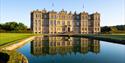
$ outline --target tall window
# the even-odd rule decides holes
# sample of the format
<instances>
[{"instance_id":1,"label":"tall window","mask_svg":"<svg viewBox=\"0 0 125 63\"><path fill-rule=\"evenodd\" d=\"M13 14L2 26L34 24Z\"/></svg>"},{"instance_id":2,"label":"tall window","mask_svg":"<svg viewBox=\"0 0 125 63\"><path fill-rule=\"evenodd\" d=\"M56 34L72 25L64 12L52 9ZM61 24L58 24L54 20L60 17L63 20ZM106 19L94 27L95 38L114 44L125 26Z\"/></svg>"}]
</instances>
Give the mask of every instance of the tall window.
<instances>
[{"instance_id":1,"label":"tall window","mask_svg":"<svg viewBox=\"0 0 125 63\"><path fill-rule=\"evenodd\" d=\"M79 26L79 22L76 22L76 25Z\"/></svg>"},{"instance_id":2,"label":"tall window","mask_svg":"<svg viewBox=\"0 0 125 63\"><path fill-rule=\"evenodd\" d=\"M68 21L67 24L70 25L70 21Z\"/></svg>"},{"instance_id":3,"label":"tall window","mask_svg":"<svg viewBox=\"0 0 125 63\"><path fill-rule=\"evenodd\" d=\"M41 26L41 20L39 20L39 26Z\"/></svg>"},{"instance_id":4,"label":"tall window","mask_svg":"<svg viewBox=\"0 0 125 63\"><path fill-rule=\"evenodd\" d=\"M60 21L57 21L58 26L60 23Z\"/></svg>"},{"instance_id":5,"label":"tall window","mask_svg":"<svg viewBox=\"0 0 125 63\"><path fill-rule=\"evenodd\" d=\"M62 21L62 25L65 25L65 21Z\"/></svg>"},{"instance_id":6,"label":"tall window","mask_svg":"<svg viewBox=\"0 0 125 63\"><path fill-rule=\"evenodd\" d=\"M53 21L51 19L50 24L51 25L53 25Z\"/></svg>"},{"instance_id":7,"label":"tall window","mask_svg":"<svg viewBox=\"0 0 125 63\"><path fill-rule=\"evenodd\" d=\"M44 15L44 18L47 18L47 15Z\"/></svg>"},{"instance_id":8,"label":"tall window","mask_svg":"<svg viewBox=\"0 0 125 63\"><path fill-rule=\"evenodd\" d=\"M56 20L54 20L54 25L56 25Z\"/></svg>"},{"instance_id":9,"label":"tall window","mask_svg":"<svg viewBox=\"0 0 125 63\"><path fill-rule=\"evenodd\" d=\"M55 14L54 19L56 19L56 15Z\"/></svg>"},{"instance_id":10,"label":"tall window","mask_svg":"<svg viewBox=\"0 0 125 63\"><path fill-rule=\"evenodd\" d=\"M79 16L77 16L77 19L79 19Z\"/></svg>"},{"instance_id":11,"label":"tall window","mask_svg":"<svg viewBox=\"0 0 125 63\"><path fill-rule=\"evenodd\" d=\"M37 15L36 13L36 17L37 19Z\"/></svg>"}]
</instances>

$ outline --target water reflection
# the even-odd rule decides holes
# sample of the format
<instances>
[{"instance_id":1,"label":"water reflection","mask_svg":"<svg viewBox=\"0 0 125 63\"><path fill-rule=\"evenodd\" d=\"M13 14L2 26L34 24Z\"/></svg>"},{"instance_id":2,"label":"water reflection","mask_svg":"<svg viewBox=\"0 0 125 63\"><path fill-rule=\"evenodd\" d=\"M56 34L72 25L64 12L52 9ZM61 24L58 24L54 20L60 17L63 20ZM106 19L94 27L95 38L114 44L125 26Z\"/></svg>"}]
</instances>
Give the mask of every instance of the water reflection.
<instances>
[{"instance_id":1,"label":"water reflection","mask_svg":"<svg viewBox=\"0 0 125 63\"><path fill-rule=\"evenodd\" d=\"M48 55L55 55L59 54L63 56L63 55L70 54L74 53L74 54L78 53L85 54L89 52L95 53L96 54L100 52L100 44L99 40L90 39L86 38L67 37L54 37L42 36L38 36L40 37L36 37L31 43L31 54L36 56L43 55L43 56Z\"/></svg>"},{"instance_id":2,"label":"water reflection","mask_svg":"<svg viewBox=\"0 0 125 63\"><path fill-rule=\"evenodd\" d=\"M0 52L0 63L7 63L9 59L9 55L6 53L4 53Z\"/></svg>"},{"instance_id":3,"label":"water reflection","mask_svg":"<svg viewBox=\"0 0 125 63\"><path fill-rule=\"evenodd\" d=\"M28 61L26 57L22 54L16 51L4 51L0 52L0 63L28 63Z\"/></svg>"}]
</instances>

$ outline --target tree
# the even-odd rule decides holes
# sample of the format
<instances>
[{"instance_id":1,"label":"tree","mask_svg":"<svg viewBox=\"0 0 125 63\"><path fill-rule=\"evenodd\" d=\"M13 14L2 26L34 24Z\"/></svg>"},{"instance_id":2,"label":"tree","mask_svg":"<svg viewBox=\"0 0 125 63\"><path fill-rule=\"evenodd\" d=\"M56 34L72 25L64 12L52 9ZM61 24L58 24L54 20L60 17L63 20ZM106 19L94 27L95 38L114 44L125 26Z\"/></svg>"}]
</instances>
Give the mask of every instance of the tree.
<instances>
[{"instance_id":1,"label":"tree","mask_svg":"<svg viewBox=\"0 0 125 63\"><path fill-rule=\"evenodd\" d=\"M125 25L117 25L116 27L117 29L122 31L125 30Z\"/></svg>"},{"instance_id":2,"label":"tree","mask_svg":"<svg viewBox=\"0 0 125 63\"><path fill-rule=\"evenodd\" d=\"M26 30L27 28L24 24L20 23L19 23L17 27L16 26L15 30Z\"/></svg>"},{"instance_id":3,"label":"tree","mask_svg":"<svg viewBox=\"0 0 125 63\"><path fill-rule=\"evenodd\" d=\"M15 22L8 22L4 24L3 25L3 29L10 31L15 30L15 27L19 25Z\"/></svg>"},{"instance_id":4,"label":"tree","mask_svg":"<svg viewBox=\"0 0 125 63\"><path fill-rule=\"evenodd\" d=\"M116 26L107 26L101 27L101 33L111 33L109 32L114 33L125 33L125 25L118 25Z\"/></svg>"},{"instance_id":5,"label":"tree","mask_svg":"<svg viewBox=\"0 0 125 63\"><path fill-rule=\"evenodd\" d=\"M4 24L0 24L0 29L2 29L8 31L15 32L19 32L26 31L27 30L27 26L26 26L22 23L12 22L8 22Z\"/></svg>"},{"instance_id":6,"label":"tree","mask_svg":"<svg viewBox=\"0 0 125 63\"><path fill-rule=\"evenodd\" d=\"M103 26L105 27L101 27L101 32L104 33L112 31L111 30L111 28L107 26Z\"/></svg>"},{"instance_id":7,"label":"tree","mask_svg":"<svg viewBox=\"0 0 125 63\"><path fill-rule=\"evenodd\" d=\"M119 30L114 26L112 27L111 28L112 33L113 32L117 32Z\"/></svg>"}]
</instances>

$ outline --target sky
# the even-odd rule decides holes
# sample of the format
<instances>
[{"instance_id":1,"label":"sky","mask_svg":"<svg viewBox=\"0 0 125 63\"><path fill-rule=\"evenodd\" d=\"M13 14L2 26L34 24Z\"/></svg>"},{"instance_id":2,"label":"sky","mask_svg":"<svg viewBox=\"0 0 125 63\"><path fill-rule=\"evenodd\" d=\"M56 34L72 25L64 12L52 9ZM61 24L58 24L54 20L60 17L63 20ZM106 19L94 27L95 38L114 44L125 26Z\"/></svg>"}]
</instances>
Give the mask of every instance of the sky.
<instances>
[{"instance_id":1,"label":"sky","mask_svg":"<svg viewBox=\"0 0 125 63\"><path fill-rule=\"evenodd\" d=\"M23 23L29 27L30 27L30 15L31 11L38 9L42 10L43 9L45 8L46 10L51 11L53 9L58 12L62 10L63 9L64 9L69 12L69 11L74 12L76 11L78 13L85 11L89 13L90 14L94 13L95 12L99 12L101 15L101 26L107 26L120 25L124 25L125 23L125 0L0 0L0 23L3 23L13 21L19 22ZM54 6L51 5L55 4L54 5Z\"/></svg>"}]
</instances>

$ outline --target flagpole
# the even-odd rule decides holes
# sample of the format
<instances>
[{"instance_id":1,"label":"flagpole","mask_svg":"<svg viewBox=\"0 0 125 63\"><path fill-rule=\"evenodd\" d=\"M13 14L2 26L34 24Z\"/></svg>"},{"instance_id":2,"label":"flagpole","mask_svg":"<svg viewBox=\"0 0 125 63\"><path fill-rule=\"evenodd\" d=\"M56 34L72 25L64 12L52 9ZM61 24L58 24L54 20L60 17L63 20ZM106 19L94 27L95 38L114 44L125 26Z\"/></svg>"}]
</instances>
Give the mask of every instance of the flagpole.
<instances>
[{"instance_id":1,"label":"flagpole","mask_svg":"<svg viewBox=\"0 0 125 63\"><path fill-rule=\"evenodd\" d=\"M85 11L84 6L84 0L83 1L83 11Z\"/></svg>"},{"instance_id":2,"label":"flagpole","mask_svg":"<svg viewBox=\"0 0 125 63\"><path fill-rule=\"evenodd\" d=\"M54 3L52 1L52 10L54 10Z\"/></svg>"}]
</instances>

